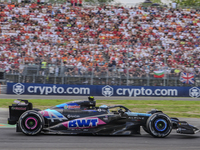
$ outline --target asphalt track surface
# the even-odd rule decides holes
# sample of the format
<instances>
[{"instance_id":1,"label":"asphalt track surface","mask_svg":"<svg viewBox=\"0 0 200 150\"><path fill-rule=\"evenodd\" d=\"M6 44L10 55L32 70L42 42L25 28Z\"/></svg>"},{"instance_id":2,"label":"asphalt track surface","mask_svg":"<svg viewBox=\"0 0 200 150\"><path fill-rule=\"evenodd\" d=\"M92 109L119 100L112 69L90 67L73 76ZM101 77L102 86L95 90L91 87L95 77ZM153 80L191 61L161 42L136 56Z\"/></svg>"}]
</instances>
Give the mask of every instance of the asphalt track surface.
<instances>
[{"instance_id":1,"label":"asphalt track surface","mask_svg":"<svg viewBox=\"0 0 200 150\"><path fill-rule=\"evenodd\" d=\"M179 134L174 131L166 138L154 138L149 135L142 130L141 131L141 135L127 136L93 136L89 135L85 136L69 135L48 135L30 136L26 136L22 133L16 133L15 128L1 127L0 130L0 150L200 150L200 133L193 135L183 135ZM62 98L57 96L49 96L51 97L45 96L28 96L24 95L19 97L25 99L39 98L42 99L46 98L67 99L83 99L83 97L66 97L66 96ZM6 123L8 116L8 109L0 109L0 123ZM183 119L179 119L186 121L191 124L200 128L200 119ZM16 95L0 95L0 98L10 98L8 99L18 98ZM110 98L100 97L96 97L96 99L112 99ZM186 100L186 98L175 99L178 100ZM156 98L149 97L151 100ZM127 99L127 97L123 97L122 99ZM190 100L196 100L191 98L190 98ZM149 100L146 97L145 100ZM169 98L172 100L175 98Z\"/></svg>"}]
</instances>

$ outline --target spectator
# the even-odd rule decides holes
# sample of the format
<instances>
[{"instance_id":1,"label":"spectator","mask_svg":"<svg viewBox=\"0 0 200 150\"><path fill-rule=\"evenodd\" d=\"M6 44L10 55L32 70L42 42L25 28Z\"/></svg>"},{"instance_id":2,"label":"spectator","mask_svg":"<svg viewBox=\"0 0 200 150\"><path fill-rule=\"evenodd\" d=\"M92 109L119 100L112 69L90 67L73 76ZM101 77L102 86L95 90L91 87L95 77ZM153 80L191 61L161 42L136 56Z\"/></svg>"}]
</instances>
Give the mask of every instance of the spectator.
<instances>
[{"instance_id":1,"label":"spectator","mask_svg":"<svg viewBox=\"0 0 200 150\"><path fill-rule=\"evenodd\" d=\"M17 5L14 3L9 4L5 3L3 7L0 7L0 41L1 45L0 50L0 61L5 65L0 67L7 71L16 72L11 64L14 63L21 74L23 69L20 69L21 63L26 64L32 63L36 64L41 63L41 67L40 74L44 74L48 64L56 64L61 62L66 66L65 75L83 75L87 69L89 75L93 71L97 76L105 72L105 67L109 67L108 71L108 75L117 75L120 71L120 74L127 75L128 69L130 76L135 76L142 77L148 74L153 75L153 71L157 69L164 70L165 66L171 70L171 75L177 76L184 67L186 72L194 72L194 68L198 68L200 65L199 49L200 51L200 12L194 9L182 9L156 8L148 8L145 10L141 7L121 7L117 6L89 7L78 7L75 5L72 7L66 4L59 5L59 7L50 4L42 5L39 3L45 1L37 1L37 3ZM82 1L73 0L72 4L82 3ZM95 71L91 69L94 60ZM61 72L60 68L57 68L57 75ZM19 69L15 62L19 61ZM128 68L125 66L133 66L133 68Z\"/></svg>"},{"instance_id":2,"label":"spectator","mask_svg":"<svg viewBox=\"0 0 200 150\"><path fill-rule=\"evenodd\" d=\"M14 63L13 63L9 65L9 69L12 74L15 73L17 72L15 72L17 68L16 67Z\"/></svg>"},{"instance_id":3,"label":"spectator","mask_svg":"<svg viewBox=\"0 0 200 150\"><path fill-rule=\"evenodd\" d=\"M172 8L175 9L177 8L177 4L174 0L172 3Z\"/></svg>"},{"instance_id":4,"label":"spectator","mask_svg":"<svg viewBox=\"0 0 200 150\"><path fill-rule=\"evenodd\" d=\"M45 60L44 59L41 63L40 73L41 75L45 75L45 72L47 68L47 61Z\"/></svg>"},{"instance_id":5,"label":"spectator","mask_svg":"<svg viewBox=\"0 0 200 150\"><path fill-rule=\"evenodd\" d=\"M50 64L49 65L49 74L51 75L55 75L55 66L54 66Z\"/></svg>"},{"instance_id":6,"label":"spectator","mask_svg":"<svg viewBox=\"0 0 200 150\"><path fill-rule=\"evenodd\" d=\"M45 4L45 0L40 0L40 4Z\"/></svg>"}]
</instances>

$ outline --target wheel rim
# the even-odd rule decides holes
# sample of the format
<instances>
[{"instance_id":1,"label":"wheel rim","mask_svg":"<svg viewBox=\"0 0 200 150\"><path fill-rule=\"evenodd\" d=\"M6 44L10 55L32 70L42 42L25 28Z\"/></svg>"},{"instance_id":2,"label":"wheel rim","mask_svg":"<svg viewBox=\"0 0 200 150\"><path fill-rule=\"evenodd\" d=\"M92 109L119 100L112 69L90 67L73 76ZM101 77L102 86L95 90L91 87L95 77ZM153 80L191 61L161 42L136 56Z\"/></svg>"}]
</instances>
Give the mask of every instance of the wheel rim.
<instances>
[{"instance_id":1,"label":"wheel rim","mask_svg":"<svg viewBox=\"0 0 200 150\"><path fill-rule=\"evenodd\" d=\"M38 123L37 119L34 117L29 117L27 118L26 119L25 124L26 128L32 130L36 128Z\"/></svg>"},{"instance_id":2,"label":"wheel rim","mask_svg":"<svg viewBox=\"0 0 200 150\"><path fill-rule=\"evenodd\" d=\"M163 119L159 119L155 121L155 129L160 132L162 132L166 130L167 126L167 122Z\"/></svg>"}]
</instances>

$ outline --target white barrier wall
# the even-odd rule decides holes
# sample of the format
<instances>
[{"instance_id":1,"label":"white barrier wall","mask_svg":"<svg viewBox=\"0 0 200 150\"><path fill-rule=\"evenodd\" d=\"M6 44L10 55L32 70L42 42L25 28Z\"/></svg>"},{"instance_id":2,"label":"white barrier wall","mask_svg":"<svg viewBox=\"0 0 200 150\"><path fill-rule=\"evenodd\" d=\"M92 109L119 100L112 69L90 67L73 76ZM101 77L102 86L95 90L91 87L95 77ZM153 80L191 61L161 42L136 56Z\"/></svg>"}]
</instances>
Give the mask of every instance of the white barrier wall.
<instances>
[{"instance_id":1,"label":"white barrier wall","mask_svg":"<svg viewBox=\"0 0 200 150\"><path fill-rule=\"evenodd\" d=\"M7 86L8 85L0 85L0 94L6 94Z\"/></svg>"}]
</instances>

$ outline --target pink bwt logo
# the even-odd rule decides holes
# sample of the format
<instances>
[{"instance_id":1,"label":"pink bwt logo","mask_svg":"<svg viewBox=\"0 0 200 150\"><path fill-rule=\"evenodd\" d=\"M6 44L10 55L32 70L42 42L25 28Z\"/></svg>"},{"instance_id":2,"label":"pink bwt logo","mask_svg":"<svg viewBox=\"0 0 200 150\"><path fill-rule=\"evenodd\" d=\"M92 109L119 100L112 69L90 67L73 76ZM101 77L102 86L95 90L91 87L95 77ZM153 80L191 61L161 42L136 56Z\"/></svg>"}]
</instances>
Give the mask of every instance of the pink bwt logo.
<instances>
[{"instance_id":1,"label":"pink bwt logo","mask_svg":"<svg viewBox=\"0 0 200 150\"><path fill-rule=\"evenodd\" d=\"M89 128L98 127L96 126L106 124L105 122L98 118L84 118L82 119L78 119L70 121L64 122L63 125L68 128L80 129L83 128Z\"/></svg>"}]
</instances>

